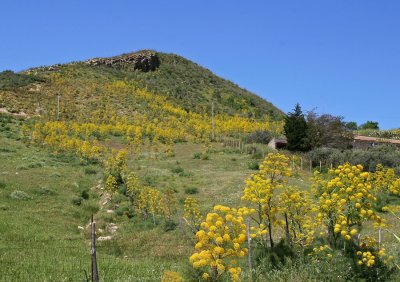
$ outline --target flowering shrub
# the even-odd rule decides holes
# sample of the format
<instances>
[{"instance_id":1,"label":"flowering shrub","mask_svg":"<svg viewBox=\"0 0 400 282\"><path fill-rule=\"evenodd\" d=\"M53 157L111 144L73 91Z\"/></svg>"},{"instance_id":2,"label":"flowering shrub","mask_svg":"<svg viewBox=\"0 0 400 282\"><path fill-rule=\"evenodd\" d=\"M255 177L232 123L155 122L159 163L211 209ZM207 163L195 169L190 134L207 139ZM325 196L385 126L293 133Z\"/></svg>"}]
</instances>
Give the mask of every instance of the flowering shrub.
<instances>
[{"instance_id":1,"label":"flowering shrub","mask_svg":"<svg viewBox=\"0 0 400 282\"><path fill-rule=\"evenodd\" d=\"M193 233L195 233L200 230L200 225L203 219L203 217L201 214L200 208L198 203L195 199L191 197L187 197L185 200L184 205L184 219L191 229Z\"/></svg>"},{"instance_id":2,"label":"flowering shrub","mask_svg":"<svg viewBox=\"0 0 400 282\"><path fill-rule=\"evenodd\" d=\"M282 154L275 154L269 153L260 166L260 169L258 173L254 174L247 180L242 199L247 202L252 208L253 206L257 216L251 218L256 223L256 227L252 228L256 235L261 238L261 242L265 247L267 241L266 234L269 234L269 240L271 248L274 244L273 237L273 225L276 220L276 216L279 210L279 205L276 193L276 189L283 189L283 185L287 183L286 177L291 176L291 170L289 164L289 158Z\"/></svg>"},{"instance_id":3,"label":"flowering shrub","mask_svg":"<svg viewBox=\"0 0 400 282\"><path fill-rule=\"evenodd\" d=\"M196 234L196 238L197 242L195 246L195 251L190 258L193 267L203 271L202 278L205 280L215 281L220 278L226 273L228 273L232 281L238 281L241 273L241 269L237 264L237 259L243 257L247 254L248 249L244 247L246 240L246 225L244 221L244 217L249 214L249 210L245 208L236 209L220 205L216 205L213 213L208 213L205 220L201 224L201 228Z\"/></svg>"}]
</instances>

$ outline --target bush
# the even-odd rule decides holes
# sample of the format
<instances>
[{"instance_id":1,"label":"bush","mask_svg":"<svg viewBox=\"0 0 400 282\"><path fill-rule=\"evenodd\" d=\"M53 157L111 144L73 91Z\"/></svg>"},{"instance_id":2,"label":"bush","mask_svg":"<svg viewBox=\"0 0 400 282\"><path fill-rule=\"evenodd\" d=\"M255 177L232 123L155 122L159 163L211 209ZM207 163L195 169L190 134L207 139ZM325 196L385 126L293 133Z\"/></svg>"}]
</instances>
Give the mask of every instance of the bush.
<instances>
[{"instance_id":1,"label":"bush","mask_svg":"<svg viewBox=\"0 0 400 282\"><path fill-rule=\"evenodd\" d=\"M0 189L2 189L6 187L6 183L2 181L0 181Z\"/></svg>"},{"instance_id":2,"label":"bush","mask_svg":"<svg viewBox=\"0 0 400 282\"><path fill-rule=\"evenodd\" d=\"M258 170L259 168L259 162L254 160L254 161L249 162L248 164L248 168L252 170Z\"/></svg>"},{"instance_id":3,"label":"bush","mask_svg":"<svg viewBox=\"0 0 400 282\"><path fill-rule=\"evenodd\" d=\"M170 231L175 230L178 224L174 221L170 219L167 219L165 222L164 227L164 231L166 232Z\"/></svg>"},{"instance_id":4,"label":"bush","mask_svg":"<svg viewBox=\"0 0 400 282\"><path fill-rule=\"evenodd\" d=\"M185 189L185 193L188 194L192 194L190 195L194 194L197 194L198 192L198 188L196 187L189 187Z\"/></svg>"},{"instance_id":5,"label":"bush","mask_svg":"<svg viewBox=\"0 0 400 282\"><path fill-rule=\"evenodd\" d=\"M72 204L73 204L77 206L80 206L84 200L82 197L75 197L71 200Z\"/></svg>"},{"instance_id":6,"label":"bush","mask_svg":"<svg viewBox=\"0 0 400 282\"><path fill-rule=\"evenodd\" d=\"M27 200L32 199L32 197L28 195L28 194L23 191L15 190L17 191L13 191L10 195L10 198L17 200Z\"/></svg>"},{"instance_id":7,"label":"bush","mask_svg":"<svg viewBox=\"0 0 400 282\"><path fill-rule=\"evenodd\" d=\"M28 164L28 168L39 168L43 167L43 163L39 162L36 162Z\"/></svg>"},{"instance_id":8,"label":"bush","mask_svg":"<svg viewBox=\"0 0 400 282\"><path fill-rule=\"evenodd\" d=\"M97 174L97 170L96 170L92 168L85 168L85 174L89 175L93 175Z\"/></svg>"},{"instance_id":9,"label":"bush","mask_svg":"<svg viewBox=\"0 0 400 282\"><path fill-rule=\"evenodd\" d=\"M202 155L202 153L200 152L195 153L193 155L193 159L200 159Z\"/></svg>"},{"instance_id":10,"label":"bush","mask_svg":"<svg viewBox=\"0 0 400 282\"><path fill-rule=\"evenodd\" d=\"M172 172L178 174L183 173L184 171L184 169L183 168L179 166L176 166L172 168L171 171Z\"/></svg>"},{"instance_id":11,"label":"bush","mask_svg":"<svg viewBox=\"0 0 400 282\"><path fill-rule=\"evenodd\" d=\"M201 159L204 160L209 160L210 158L211 157L207 154L202 154Z\"/></svg>"},{"instance_id":12,"label":"bush","mask_svg":"<svg viewBox=\"0 0 400 282\"><path fill-rule=\"evenodd\" d=\"M262 159L264 158L264 154L262 152L258 151L251 156L253 160L254 159Z\"/></svg>"},{"instance_id":13,"label":"bush","mask_svg":"<svg viewBox=\"0 0 400 282\"><path fill-rule=\"evenodd\" d=\"M86 200L90 199L89 198L89 195L88 190L83 190L81 193L81 197Z\"/></svg>"},{"instance_id":14,"label":"bush","mask_svg":"<svg viewBox=\"0 0 400 282\"><path fill-rule=\"evenodd\" d=\"M43 196L52 196L57 194L56 192L52 190L45 187L43 187L39 188L35 193L38 195Z\"/></svg>"},{"instance_id":15,"label":"bush","mask_svg":"<svg viewBox=\"0 0 400 282\"><path fill-rule=\"evenodd\" d=\"M267 144L271 141L272 137L270 132L268 131L258 131L251 133L246 136L245 135L244 142L248 144L255 143Z\"/></svg>"}]
</instances>

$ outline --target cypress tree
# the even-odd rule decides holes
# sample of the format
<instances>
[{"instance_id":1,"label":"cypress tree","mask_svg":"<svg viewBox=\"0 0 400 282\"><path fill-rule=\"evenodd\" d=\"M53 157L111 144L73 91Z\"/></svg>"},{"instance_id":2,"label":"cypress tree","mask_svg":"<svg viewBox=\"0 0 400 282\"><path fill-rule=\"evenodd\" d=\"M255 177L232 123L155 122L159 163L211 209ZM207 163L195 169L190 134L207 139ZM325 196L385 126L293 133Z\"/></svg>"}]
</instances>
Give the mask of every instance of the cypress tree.
<instances>
[{"instance_id":1,"label":"cypress tree","mask_svg":"<svg viewBox=\"0 0 400 282\"><path fill-rule=\"evenodd\" d=\"M285 118L284 133L287 139L287 149L291 151L308 151L308 146L306 141L307 137L307 131L308 127L303 113L298 102L293 111L294 112L289 112Z\"/></svg>"}]
</instances>

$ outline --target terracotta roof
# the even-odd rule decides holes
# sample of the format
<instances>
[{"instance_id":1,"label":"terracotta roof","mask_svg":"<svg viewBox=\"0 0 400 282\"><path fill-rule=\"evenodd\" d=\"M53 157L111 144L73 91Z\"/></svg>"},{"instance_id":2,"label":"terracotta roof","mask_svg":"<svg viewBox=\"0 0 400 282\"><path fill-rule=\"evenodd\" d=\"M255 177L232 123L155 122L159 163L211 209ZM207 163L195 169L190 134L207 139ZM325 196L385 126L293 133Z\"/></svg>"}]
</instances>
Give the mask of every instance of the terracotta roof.
<instances>
[{"instance_id":1,"label":"terracotta roof","mask_svg":"<svg viewBox=\"0 0 400 282\"><path fill-rule=\"evenodd\" d=\"M363 136L359 135L354 137L354 140L366 141L370 141L386 143L396 144L400 144L400 140L392 139L388 139L375 137Z\"/></svg>"}]
</instances>

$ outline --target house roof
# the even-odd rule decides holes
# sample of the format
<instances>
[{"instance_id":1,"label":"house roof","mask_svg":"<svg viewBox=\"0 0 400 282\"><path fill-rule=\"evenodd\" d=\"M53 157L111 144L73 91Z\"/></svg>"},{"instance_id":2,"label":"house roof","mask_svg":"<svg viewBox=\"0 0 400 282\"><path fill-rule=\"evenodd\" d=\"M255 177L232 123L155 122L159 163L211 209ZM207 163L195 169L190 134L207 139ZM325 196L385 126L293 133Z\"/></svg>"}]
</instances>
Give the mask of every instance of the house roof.
<instances>
[{"instance_id":1,"label":"house roof","mask_svg":"<svg viewBox=\"0 0 400 282\"><path fill-rule=\"evenodd\" d=\"M358 135L354 137L354 140L365 141L378 142L387 143L396 144L400 144L400 140L393 139L389 139L383 138L374 137Z\"/></svg>"}]
</instances>

